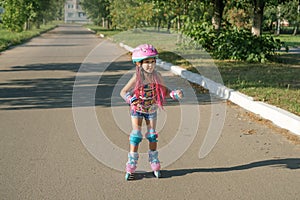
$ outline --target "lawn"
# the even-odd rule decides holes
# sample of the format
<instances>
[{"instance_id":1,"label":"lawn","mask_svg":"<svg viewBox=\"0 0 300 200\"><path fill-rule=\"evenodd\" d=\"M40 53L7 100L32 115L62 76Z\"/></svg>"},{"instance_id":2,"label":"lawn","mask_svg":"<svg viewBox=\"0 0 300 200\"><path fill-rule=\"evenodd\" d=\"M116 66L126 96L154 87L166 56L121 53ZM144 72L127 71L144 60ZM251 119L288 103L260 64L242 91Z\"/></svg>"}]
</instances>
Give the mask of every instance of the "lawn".
<instances>
[{"instance_id":1,"label":"lawn","mask_svg":"<svg viewBox=\"0 0 300 200\"><path fill-rule=\"evenodd\" d=\"M277 39L279 39L284 42L290 47L300 47L300 36L298 35L295 36L287 34L283 34L279 36L274 37Z\"/></svg>"},{"instance_id":2,"label":"lawn","mask_svg":"<svg viewBox=\"0 0 300 200\"><path fill-rule=\"evenodd\" d=\"M273 63L261 64L237 63L225 63L221 62L219 69L222 76L224 82L227 87L234 89L253 97L257 100L265 102L282 108L298 115L300 115L300 66L292 66L288 64Z\"/></svg>"},{"instance_id":3,"label":"lawn","mask_svg":"<svg viewBox=\"0 0 300 200\"><path fill-rule=\"evenodd\" d=\"M40 29L34 28L31 30L25 31L18 33L12 32L4 29L0 27L0 51L2 51L6 49L11 46L15 45L20 44L28 40L33 37L40 35L40 34L49 30L57 26L57 24L62 23L60 22L53 22L45 25L41 25Z\"/></svg>"}]
</instances>

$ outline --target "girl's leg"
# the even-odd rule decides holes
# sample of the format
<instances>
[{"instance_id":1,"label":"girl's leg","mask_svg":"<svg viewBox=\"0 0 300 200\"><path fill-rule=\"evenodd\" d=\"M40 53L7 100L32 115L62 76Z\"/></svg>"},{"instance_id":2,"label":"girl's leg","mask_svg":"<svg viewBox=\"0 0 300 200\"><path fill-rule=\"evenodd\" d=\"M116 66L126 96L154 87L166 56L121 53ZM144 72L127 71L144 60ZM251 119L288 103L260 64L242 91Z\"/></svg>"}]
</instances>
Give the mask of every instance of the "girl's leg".
<instances>
[{"instance_id":1,"label":"girl's leg","mask_svg":"<svg viewBox=\"0 0 300 200\"><path fill-rule=\"evenodd\" d=\"M147 131L148 133L152 131L154 131L155 133L156 128L156 124L157 120L155 119L147 119L146 122L147 127ZM150 142L149 140L149 150L154 151L156 151L157 147L157 142Z\"/></svg>"},{"instance_id":2,"label":"girl's leg","mask_svg":"<svg viewBox=\"0 0 300 200\"><path fill-rule=\"evenodd\" d=\"M148 154L149 156L149 160L150 164L155 176L158 178L160 177L160 162L158 158L157 144L157 134L155 130L156 126L156 118L152 118L154 119L150 119L146 120L147 128L148 132L146 136L149 141L149 150Z\"/></svg>"},{"instance_id":3,"label":"girl's leg","mask_svg":"<svg viewBox=\"0 0 300 200\"><path fill-rule=\"evenodd\" d=\"M142 122L142 118L136 118L132 117L132 131L129 137L130 145L130 149L128 155L128 160L126 164L126 172L125 179L128 180L130 179L131 173L132 175L135 171L137 166L137 162L139 157L137 150L138 152L138 146L142 139L141 128Z\"/></svg>"},{"instance_id":4,"label":"girl's leg","mask_svg":"<svg viewBox=\"0 0 300 200\"><path fill-rule=\"evenodd\" d=\"M161 165L160 167L160 162L158 158L157 143L157 134L155 130L156 126L156 118L152 118L154 119L150 119L146 120L147 128L147 133L146 137L149 141L149 152L148 150L149 160L150 164L155 176L158 178L161 177L160 171Z\"/></svg>"},{"instance_id":5,"label":"girl's leg","mask_svg":"<svg viewBox=\"0 0 300 200\"><path fill-rule=\"evenodd\" d=\"M133 117L131 118L132 124L132 128L133 132L136 131L141 132L142 122L143 118L137 118ZM138 147L140 146L136 145L133 145L131 142L130 145L130 152L136 152L138 151Z\"/></svg>"}]
</instances>

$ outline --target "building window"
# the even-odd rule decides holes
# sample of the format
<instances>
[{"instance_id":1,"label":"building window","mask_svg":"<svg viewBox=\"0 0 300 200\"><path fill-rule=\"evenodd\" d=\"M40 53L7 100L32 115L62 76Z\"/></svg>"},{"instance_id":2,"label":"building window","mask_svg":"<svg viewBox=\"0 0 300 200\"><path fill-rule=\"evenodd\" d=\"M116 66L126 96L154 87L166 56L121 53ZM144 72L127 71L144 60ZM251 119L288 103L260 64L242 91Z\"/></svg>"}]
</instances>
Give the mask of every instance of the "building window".
<instances>
[{"instance_id":1,"label":"building window","mask_svg":"<svg viewBox=\"0 0 300 200\"><path fill-rule=\"evenodd\" d=\"M78 15L78 17L82 18L85 17L85 13L81 12L79 12Z\"/></svg>"}]
</instances>

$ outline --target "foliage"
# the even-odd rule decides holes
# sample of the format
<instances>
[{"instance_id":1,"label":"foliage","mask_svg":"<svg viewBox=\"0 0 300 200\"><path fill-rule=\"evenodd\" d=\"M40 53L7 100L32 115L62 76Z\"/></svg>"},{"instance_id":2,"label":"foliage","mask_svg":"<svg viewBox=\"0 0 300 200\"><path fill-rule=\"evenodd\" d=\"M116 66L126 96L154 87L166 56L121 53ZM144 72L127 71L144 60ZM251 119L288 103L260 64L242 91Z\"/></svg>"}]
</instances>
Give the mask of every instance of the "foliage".
<instances>
[{"instance_id":1,"label":"foliage","mask_svg":"<svg viewBox=\"0 0 300 200\"><path fill-rule=\"evenodd\" d=\"M39 16L37 21L45 23L44 22L59 20L63 20L64 16L64 6L65 0L57 0L53 1L49 0L40 0L40 9L42 9L38 12L38 16Z\"/></svg>"},{"instance_id":2,"label":"foliage","mask_svg":"<svg viewBox=\"0 0 300 200\"><path fill-rule=\"evenodd\" d=\"M185 26L185 28L183 31L184 34L193 39L198 43L204 48L208 51L211 52L213 49L213 42L216 38L216 34L213 27L210 23L204 22L200 22L202 23L191 23L190 26Z\"/></svg>"},{"instance_id":3,"label":"foliage","mask_svg":"<svg viewBox=\"0 0 300 200\"><path fill-rule=\"evenodd\" d=\"M9 30L19 32L23 30L23 26L26 20L25 15L26 14L25 12L24 5L20 4L21 3L17 0L12 0L8 1L5 1L1 2L1 5L5 10L4 14L2 16L3 23L3 27L8 29Z\"/></svg>"},{"instance_id":4,"label":"foliage","mask_svg":"<svg viewBox=\"0 0 300 200\"><path fill-rule=\"evenodd\" d=\"M93 21L95 25L100 25L103 19L104 19L108 20L110 16L109 15L110 11L109 10L109 0L82 0L80 3L80 4L86 12L89 18Z\"/></svg>"},{"instance_id":5,"label":"foliage","mask_svg":"<svg viewBox=\"0 0 300 200\"><path fill-rule=\"evenodd\" d=\"M263 22L263 30L267 30L272 31L274 29L273 26L273 22L276 22L277 18L277 6L273 5L269 5L271 6L268 6L265 10L264 14L265 18Z\"/></svg>"},{"instance_id":6,"label":"foliage","mask_svg":"<svg viewBox=\"0 0 300 200\"><path fill-rule=\"evenodd\" d=\"M214 58L223 60L227 59L234 60L239 60L251 62L265 62L272 57L275 53L275 51L280 49L284 44L278 39L274 39L271 35L256 36L252 34L249 30L235 28L222 29L219 33L215 32L212 26L208 24L202 23L198 23L200 24L195 24L185 32L188 36L193 38L196 41L211 54Z\"/></svg>"},{"instance_id":7,"label":"foliage","mask_svg":"<svg viewBox=\"0 0 300 200\"><path fill-rule=\"evenodd\" d=\"M295 26L295 28L299 27L300 23L300 11L298 5L300 6L298 0L292 0L285 3L282 10L284 18L289 21L291 25ZM296 29L295 31L297 31Z\"/></svg>"},{"instance_id":8,"label":"foliage","mask_svg":"<svg viewBox=\"0 0 300 200\"><path fill-rule=\"evenodd\" d=\"M299 2L298 0L280 1L276 1L274 0L275 3L267 6L266 9L264 17L264 29L266 30L273 31L275 28L272 26L278 21L286 20L289 22L290 26L294 26L294 30L293 34L295 35L297 33L300 23L300 11L298 11L299 7L298 6ZM281 29L279 28L277 23L276 24L276 29ZM279 33L280 32L276 33L279 34Z\"/></svg>"},{"instance_id":9,"label":"foliage","mask_svg":"<svg viewBox=\"0 0 300 200\"><path fill-rule=\"evenodd\" d=\"M113 26L123 29L129 29L141 27L146 26L153 16L153 4L151 3L143 3L142 1L138 0L113 0L110 6L112 21Z\"/></svg>"},{"instance_id":10,"label":"foliage","mask_svg":"<svg viewBox=\"0 0 300 200\"><path fill-rule=\"evenodd\" d=\"M230 7L226 7L226 11L225 9L224 14L223 20L231 26L237 27L240 28L245 28L250 30L251 26L251 18L252 14L251 13L251 5L250 7L249 5L244 8Z\"/></svg>"},{"instance_id":11,"label":"foliage","mask_svg":"<svg viewBox=\"0 0 300 200\"><path fill-rule=\"evenodd\" d=\"M270 59L272 55L274 55L276 50L279 50L283 45L279 39L274 39L271 35L256 36L252 34L249 30L239 30L236 28L232 28L234 29L223 30L216 38L213 43L214 48L212 54L215 58L220 59L241 60L251 62L259 62L263 63Z\"/></svg>"},{"instance_id":12,"label":"foliage","mask_svg":"<svg viewBox=\"0 0 300 200\"><path fill-rule=\"evenodd\" d=\"M11 31L20 32L29 28L30 23L35 23L38 28L41 22L46 21L52 20L59 15L62 15L61 8L62 10L65 0L49 1L51 0L1 0L0 5L4 8L4 12L2 15L3 27Z\"/></svg>"}]
</instances>

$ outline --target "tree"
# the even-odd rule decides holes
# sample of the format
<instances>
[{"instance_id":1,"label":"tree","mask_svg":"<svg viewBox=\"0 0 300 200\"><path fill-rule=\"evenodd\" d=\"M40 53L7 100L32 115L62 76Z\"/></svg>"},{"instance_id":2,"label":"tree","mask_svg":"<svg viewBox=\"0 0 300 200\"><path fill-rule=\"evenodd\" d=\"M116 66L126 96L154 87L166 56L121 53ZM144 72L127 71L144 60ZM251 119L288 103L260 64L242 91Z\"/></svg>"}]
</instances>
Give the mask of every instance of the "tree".
<instances>
[{"instance_id":1,"label":"tree","mask_svg":"<svg viewBox=\"0 0 300 200\"><path fill-rule=\"evenodd\" d=\"M277 6L273 5L267 5L264 14L263 29L268 30L272 32L274 31L274 22L277 21Z\"/></svg>"},{"instance_id":2,"label":"tree","mask_svg":"<svg viewBox=\"0 0 300 200\"><path fill-rule=\"evenodd\" d=\"M212 19L212 23L214 27L215 30L219 31L221 27L222 20L224 8L225 8L225 4L223 0L212 0L214 10Z\"/></svg>"},{"instance_id":3,"label":"tree","mask_svg":"<svg viewBox=\"0 0 300 200\"><path fill-rule=\"evenodd\" d=\"M44 24L48 22L48 21L57 20L63 20L64 16L64 10L63 12L65 1L66 0L54 0L56 1L50 0L39 0L40 2L40 9L38 13L38 16L35 21L37 27L41 24L43 23Z\"/></svg>"},{"instance_id":4,"label":"tree","mask_svg":"<svg viewBox=\"0 0 300 200\"><path fill-rule=\"evenodd\" d=\"M293 36L294 35L296 35L299 28L300 20L300 2L297 0L293 0L285 3L281 6L282 10L281 9L282 15L282 17L287 20L288 20L290 24L294 26Z\"/></svg>"},{"instance_id":5,"label":"tree","mask_svg":"<svg viewBox=\"0 0 300 200\"><path fill-rule=\"evenodd\" d=\"M162 26L163 27L165 23L169 32L170 32L172 21L175 17L175 15L172 9L172 6L170 1L166 0L153 0L153 11L154 13L153 20L156 25L158 32Z\"/></svg>"},{"instance_id":6,"label":"tree","mask_svg":"<svg viewBox=\"0 0 300 200\"><path fill-rule=\"evenodd\" d=\"M110 1L110 14L112 18L112 22L113 26L118 27L124 29L128 29L142 27L146 25L146 24L150 22L154 15L153 10L153 3L149 2L144 3L143 1L139 0L114 0Z\"/></svg>"},{"instance_id":7,"label":"tree","mask_svg":"<svg viewBox=\"0 0 300 200\"><path fill-rule=\"evenodd\" d=\"M62 9L65 0L49 1L51 0L2 0L1 5L5 11L2 17L3 22L3 26L9 30L14 31L20 32L24 30L30 29L32 22L39 28L39 24L43 21L45 21L48 16L48 19L52 19L54 13L57 13L57 11Z\"/></svg>"},{"instance_id":8,"label":"tree","mask_svg":"<svg viewBox=\"0 0 300 200\"><path fill-rule=\"evenodd\" d=\"M252 26L251 31L253 35L260 36L262 32L262 25L264 10L266 4L265 0L253 0L253 22Z\"/></svg>"},{"instance_id":9,"label":"tree","mask_svg":"<svg viewBox=\"0 0 300 200\"><path fill-rule=\"evenodd\" d=\"M292 24L294 25L294 31L296 30L297 33L297 29L299 22L300 18L299 17L299 12L297 12L298 5L299 1L297 0L268 0L266 6L266 11L264 14L265 20L268 24L269 30L274 30L273 27L274 21L276 25L275 30L275 34L278 35L280 34L281 26L281 22L283 19L287 20Z\"/></svg>"},{"instance_id":10,"label":"tree","mask_svg":"<svg viewBox=\"0 0 300 200\"><path fill-rule=\"evenodd\" d=\"M84 0L80 2L80 4L86 12L88 16L94 23L94 24L98 25L102 24L103 27L104 23L104 22L109 20L109 13L110 15L109 7L110 3L109 0ZM107 22L107 25L109 25L109 22Z\"/></svg>"},{"instance_id":11,"label":"tree","mask_svg":"<svg viewBox=\"0 0 300 200\"><path fill-rule=\"evenodd\" d=\"M6 0L4 1L3 1L1 6L3 7L5 11L2 17L3 22L3 26L7 29L11 31L20 32L23 30L24 23L26 22L26 16L24 7L22 3L21 3L17 0L12 0L8 1Z\"/></svg>"}]
</instances>

